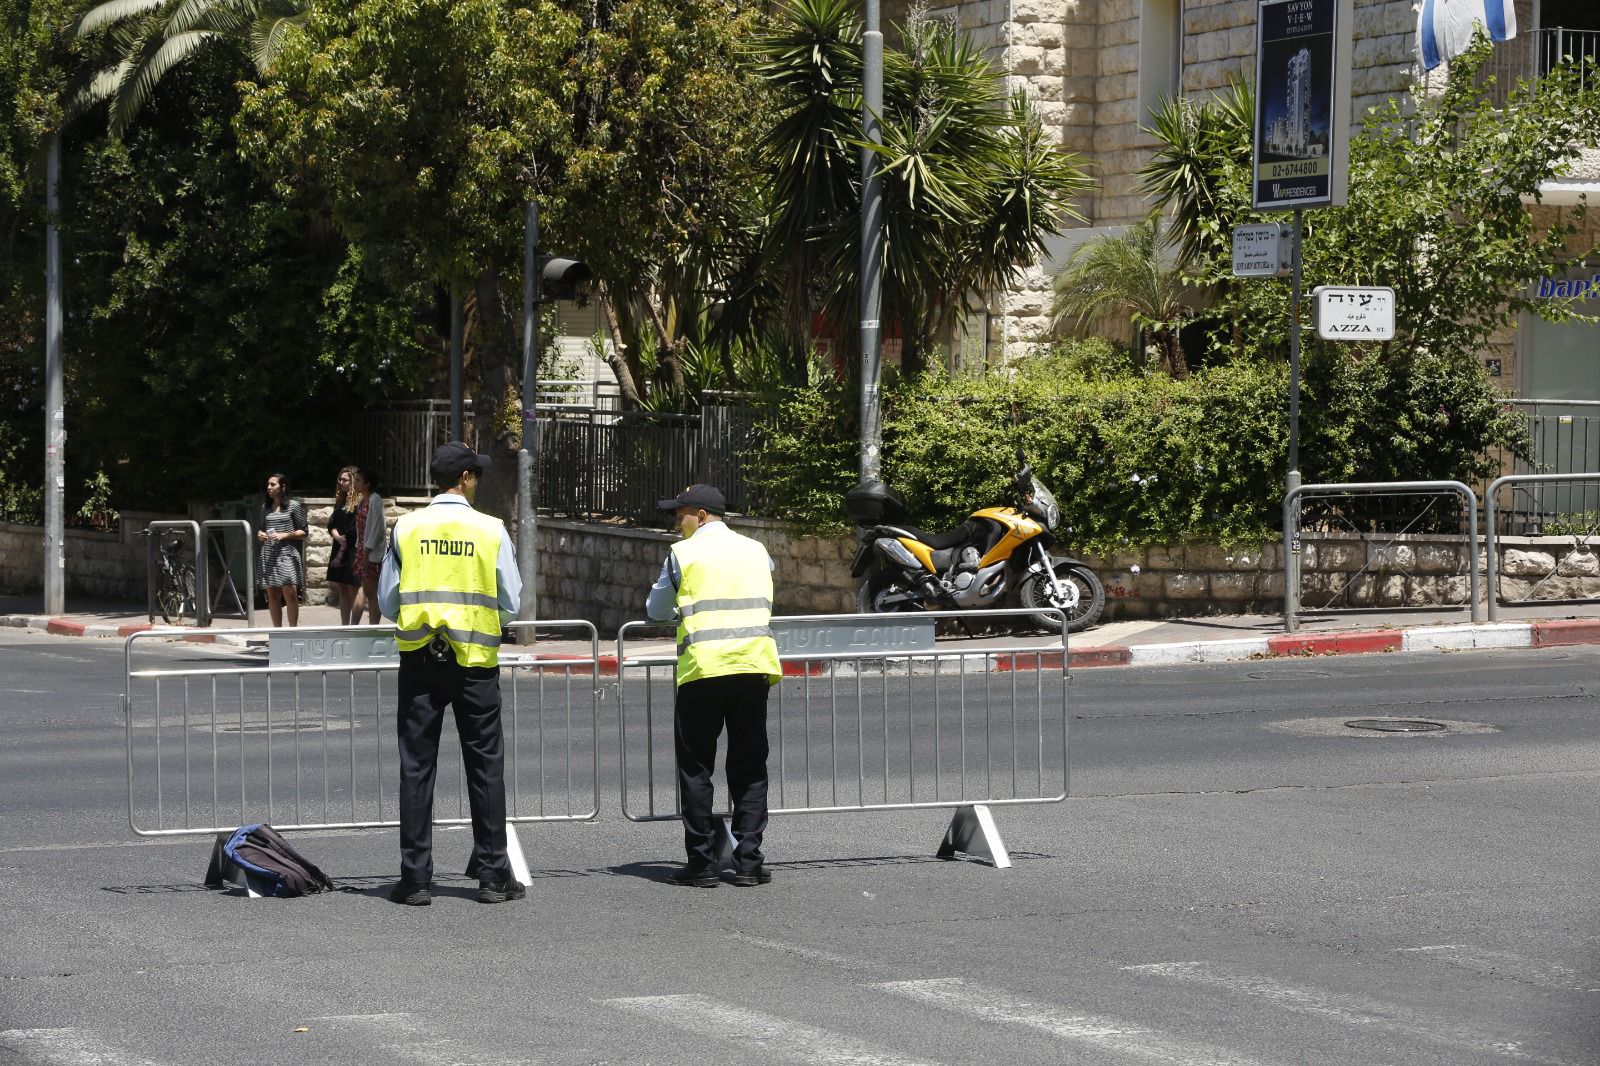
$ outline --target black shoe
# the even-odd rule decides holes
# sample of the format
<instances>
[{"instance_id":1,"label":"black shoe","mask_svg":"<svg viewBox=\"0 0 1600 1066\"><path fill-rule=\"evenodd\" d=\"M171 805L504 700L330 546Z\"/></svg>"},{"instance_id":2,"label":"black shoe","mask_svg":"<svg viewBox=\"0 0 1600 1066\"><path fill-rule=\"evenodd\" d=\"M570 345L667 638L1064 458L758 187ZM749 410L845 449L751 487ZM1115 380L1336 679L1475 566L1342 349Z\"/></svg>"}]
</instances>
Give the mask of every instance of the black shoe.
<instances>
[{"instance_id":1,"label":"black shoe","mask_svg":"<svg viewBox=\"0 0 1600 1066\"><path fill-rule=\"evenodd\" d=\"M484 904L494 904L523 899L526 893L525 887L513 878L509 878L500 882L480 882L477 900Z\"/></svg>"},{"instance_id":2,"label":"black shoe","mask_svg":"<svg viewBox=\"0 0 1600 1066\"><path fill-rule=\"evenodd\" d=\"M681 887L708 888L718 887L720 880L718 871L712 868L693 865L687 865L671 876L670 883Z\"/></svg>"},{"instance_id":3,"label":"black shoe","mask_svg":"<svg viewBox=\"0 0 1600 1066\"><path fill-rule=\"evenodd\" d=\"M404 881L400 881L394 885L388 894L389 900L395 903L411 906L427 906L431 904L431 894L429 886L425 884L415 884Z\"/></svg>"},{"instance_id":4,"label":"black shoe","mask_svg":"<svg viewBox=\"0 0 1600 1066\"><path fill-rule=\"evenodd\" d=\"M763 865L759 865L750 870L737 873L732 881L734 885L740 887L754 887L771 883L773 874Z\"/></svg>"}]
</instances>

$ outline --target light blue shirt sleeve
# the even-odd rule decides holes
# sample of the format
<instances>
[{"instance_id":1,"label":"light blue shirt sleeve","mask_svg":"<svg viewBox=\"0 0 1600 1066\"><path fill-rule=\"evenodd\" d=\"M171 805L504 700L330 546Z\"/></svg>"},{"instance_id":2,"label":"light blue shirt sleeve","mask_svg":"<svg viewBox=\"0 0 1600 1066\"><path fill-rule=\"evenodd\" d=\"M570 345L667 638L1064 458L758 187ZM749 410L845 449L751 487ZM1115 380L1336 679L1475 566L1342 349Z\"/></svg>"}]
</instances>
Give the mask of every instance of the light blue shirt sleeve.
<instances>
[{"instance_id":1,"label":"light blue shirt sleeve","mask_svg":"<svg viewBox=\"0 0 1600 1066\"><path fill-rule=\"evenodd\" d=\"M503 534L496 562L498 601L502 624L514 621L520 608L522 585L513 547L508 534Z\"/></svg>"},{"instance_id":2,"label":"light blue shirt sleeve","mask_svg":"<svg viewBox=\"0 0 1600 1066\"><path fill-rule=\"evenodd\" d=\"M391 541L385 553L380 573L378 588L378 606L382 617L391 621L397 621L399 605L399 589L400 563L395 542Z\"/></svg>"},{"instance_id":3,"label":"light blue shirt sleeve","mask_svg":"<svg viewBox=\"0 0 1600 1066\"><path fill-rule=\"evenodd\" d=\"M678 620L677 597L677 588L679 580L675 558L669 550L660 574L648 593L645 607L647 616L650 620L660 622L670 622Z\"/></svg>"}]
</instances>

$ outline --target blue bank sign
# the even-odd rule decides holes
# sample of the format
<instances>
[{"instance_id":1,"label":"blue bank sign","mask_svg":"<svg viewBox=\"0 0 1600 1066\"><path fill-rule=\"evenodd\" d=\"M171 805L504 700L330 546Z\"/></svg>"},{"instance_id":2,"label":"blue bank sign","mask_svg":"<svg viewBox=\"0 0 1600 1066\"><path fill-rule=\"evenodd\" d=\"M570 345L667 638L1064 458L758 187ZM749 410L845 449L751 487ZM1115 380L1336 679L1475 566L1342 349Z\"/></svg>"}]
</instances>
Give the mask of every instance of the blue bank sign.
<instances>
[{"instance_id":1,"label":"blue bank sign","mask_svg":"<svg viewBox=\"0 0 1600 1066\"><path fill-rule=\"evenodd\" d=\"M1539 280L1535 296L1540 299L1570 299L1590 301L1600 301L1600 271L1587 278L1556 278L1544 277Z\"/></svg>"}]
</instances>

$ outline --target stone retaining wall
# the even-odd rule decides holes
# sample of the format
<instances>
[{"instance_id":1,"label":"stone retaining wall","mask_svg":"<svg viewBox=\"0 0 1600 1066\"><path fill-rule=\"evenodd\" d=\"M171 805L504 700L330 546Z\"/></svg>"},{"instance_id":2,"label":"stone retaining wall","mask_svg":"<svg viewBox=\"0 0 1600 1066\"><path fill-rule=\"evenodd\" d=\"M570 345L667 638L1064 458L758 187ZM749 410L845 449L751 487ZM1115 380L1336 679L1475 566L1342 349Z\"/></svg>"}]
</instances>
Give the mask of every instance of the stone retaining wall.
<instances>
[{"instance_id":1,"label":"stone retaining wall","mask_svg":"<svg viewBox=\"0 0 1600 1066\"><path fill-rule=\"evenodd\" d=\"M146 555L149 543L140 535L148 521L183 517L163 514L124 512L115 533L69 528L64 531L65 594L71 596L144 601L146 594ZM42 527L0 522L0 592L15 594L43 593L44 531Z\"/></svg>"},{"instance_id":2,"label":"stone retaining wall","mask_svg":"<svg viewBox=\"0 0 1600 1066\"><path fill-rule=\"evenodd\" d=\"M1106 620L1281 611L1284 595L1281 547L1271 544L1230 548L1207 545L1157 546L1084 559L1100 576L1107 590ZM1302 560L1302 603L1316 607L1338 593L1338 606L1386 608L1466 603L1469 548L1464 537L1417 535L1367 540L1356 534L1322 534L1305 538ZM542 518L539 525L541 617L591 619L607 634L625 621L642 618L644 600L676 535L665 531ZM734 518L732 527L765 543L775 562L776 612L788 615L854 612L854 584L849 573L855 538L801 536L777 521ZM1600 598L1600 537L1498 537L1501 594L1510 600ZM138 533L148 521L172 516L124 514L118 534L66 531L67 594L142 601L145 595L145 541ZM39 527L0 523L0 593L41 592L43 530ZM308 498L307 602L328 603L325 571L330 543L325 525L332 501ZM386 498L385 523L427 503L427 498ZM1475 561L1481 572L1486 560L1480 546Z\"/></svg>"}]
</instances>

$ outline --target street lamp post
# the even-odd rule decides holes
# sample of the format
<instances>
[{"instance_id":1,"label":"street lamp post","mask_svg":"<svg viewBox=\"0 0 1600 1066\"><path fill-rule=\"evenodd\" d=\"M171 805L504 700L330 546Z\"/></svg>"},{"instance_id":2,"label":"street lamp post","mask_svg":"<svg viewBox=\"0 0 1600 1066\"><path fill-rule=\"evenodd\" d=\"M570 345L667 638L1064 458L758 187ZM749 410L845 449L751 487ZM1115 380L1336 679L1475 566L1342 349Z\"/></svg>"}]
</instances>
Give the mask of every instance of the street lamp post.
<instances>
[{"instance_id":1,"label":"street lamp post","mask_svg":"<svg viewBox=\"0 0 1600 1066\"><path fill-rule=\"evenodd\" d=\"M61 246L58 226L61 135L57 132L49 137L46 186L47 223L46 240L45 395L45 433L44 538L43 609L47 615L64 614L64 444L65 440L62 338L63 326Z\"/></svg>"},{"instance_id":2,"label":"street lamp post","mask_svg":"<svg viewBox=\"0 0 1600 1066\"><path fill-rule=\"evenodd\" d=\"M883 240L882 195L878 157L871 148L862 148L860 335L861 357L861 387L860 410L861 432L859 467L862 482L879 480L881 469L881 417L880 394L881 356L881 279ZM879 118L883 108L883 38L879 25L879 0L866 0L866 19L863 40L863 89L862 122L866 141L873 145L883 144Z\"/></svg>"},{"instance_id":3,"label":"street lamp post","mask_svg":"<svg viewBox=\"0 0 1600 1066\"><path fill-rule=\"evenodd\" d=\"M524 313L522 374L522 423L521 446L518 452L517 534L516 549L518 568L522 583L522 596L517 617L519 621L534 621L537 617L538 580L537 559L537 501L533 498L537 447L536 405L537 394L539 291L540 271L537 258L538 228L538 207L531 197L526 204L523 307Z\"/></svg>"}]
</instances>

